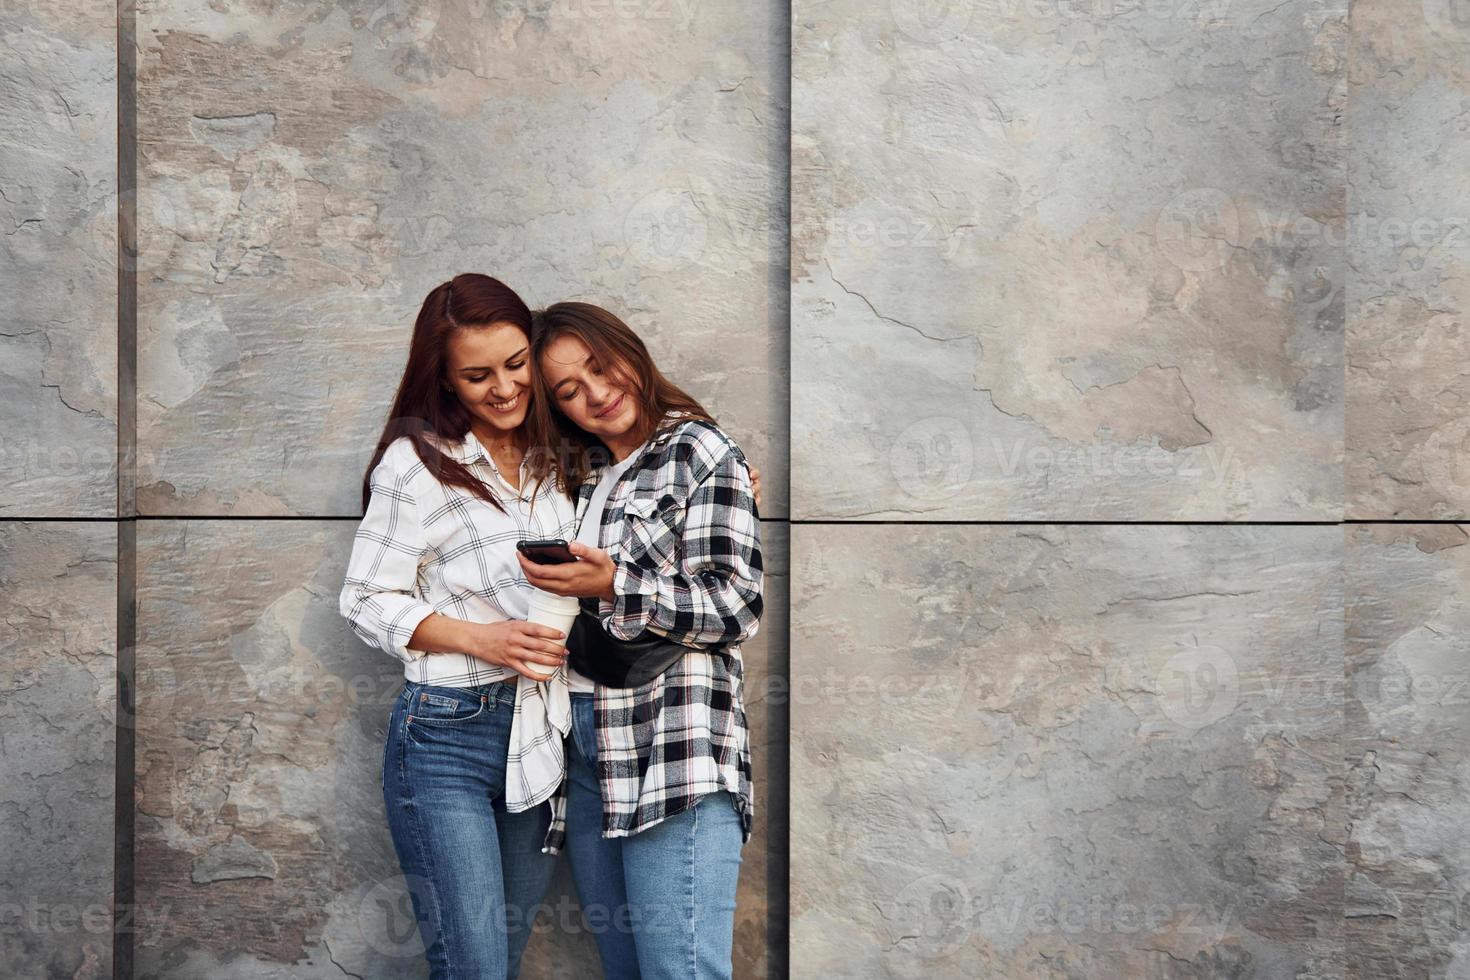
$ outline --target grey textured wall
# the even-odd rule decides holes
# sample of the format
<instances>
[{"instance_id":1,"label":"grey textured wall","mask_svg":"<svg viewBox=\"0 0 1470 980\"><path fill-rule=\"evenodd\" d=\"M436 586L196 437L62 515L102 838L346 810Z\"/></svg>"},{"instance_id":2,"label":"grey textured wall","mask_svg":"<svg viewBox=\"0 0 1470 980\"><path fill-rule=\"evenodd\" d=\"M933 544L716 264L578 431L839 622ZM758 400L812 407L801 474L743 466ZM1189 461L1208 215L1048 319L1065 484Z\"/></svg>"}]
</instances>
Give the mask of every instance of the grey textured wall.
<instances>
[{"instance_id":1,"label":"grey textured wall","mask_svg":"<svg viewBox=\"0 0 1470 980\"><path fill-rule=\"evenodd\" d=\"M0 237L0 296L5 296L0 338L0 400L5 424L0 434L0 517L111 517L117 513L117 146L116 5L110 0L6 0L0 16Z\"/></svg>"},{"instance_id":2,"label":"grey textured wall","mask_svg":"<svg viewBox=\"0 0 1470 980\"><path fill-rule=\"evenodd\" d=\"M857 528L798 529L793 549L796 596L791 674L812 693L793 707L793 974L916 977L1343 977L1343 536L1339 527L1109 526L1045 525L1025 527ZM880 575L862 554L884 555Z\"/></svg>"},{"instance_id":3,"label":"grey textured wall","mask_svg":"<svg viewBox=\"0 0 1470 980\"><path fill-rule=\"evenodd\" d=\"M0 855L0 973L7 977L62 977L95 980L112 976L114 775L118 565L116 529L106 523L0 522Z\"/></svg>"},{"instance_id":4,"label":"grey textured wall","mask_svg":"<svg viewBox=\"0 0 1470 980\"><path fill-rule=\"evenodd\" d=\"M600 302L627 316L671 374L712 404L748 453L775 476L785 470L785 54L778 6L683 5L667 0L610 3L390 2L279 4L187 2L148 4L138 15L139 246L138 375L139 508L147 514L344 515L359 510L358 486L401 371L408 327L428 289L462 270L503 277L534 306L574 297ZM767 514L784 516L784 479L774 479Z\"/></svg>"},{"instance_id":5,"label":"grey textured wall","mask_svg":"<svg viewBox=\"0 0 1470 980\"><path fill-rule=\"evenodd\" d=\"M792 705L792 975L876 977L1452 977L1466 973L1470 918L1463 838L1464 629L1466 489L1464 114L1470 102L1470 28L1455 3L990 4L893 0L881 13L859 3L797 0L793 17L792 304L793 602Z\"/></svg>"},{"instance_id":6,"label":"grey textured wall","mask_svg":"<svg viewBox=\"0 0 1470 980\"><path fill-rule=\"evenodd\" d=\"M1343 4L1276 5L1265 0L1145 3L982 3L891 0L887 18L857 0L796 2L793 42L793 346L794 516L808 518L1196 520L1335 519L1342 513L1344 194L1340 117L1346 89Z\"/></svg>"},{"instance_id":7,"label":"grey textured wall","mask_svg":"<svg viewBox=\"0 0 1470 980\"><path fill-rule=\"evenodd\" d=\"M1403 524L1354 527L1348 535L1345 755L1347 767L1348 862L1344 906L1348 960L1357 977L1453 977L1465 972L1466 929L1470 922L1470 858L1464 834L1470 801L1467 783L1467 748L1470 744L1470 665L1466 637L1470 635L1470 536L1462 525Z\"/></svg>"},{"instance_id":8,"label":"grey textured wall","mask_svg":"<svg viewBox=\"0 0 1470 980\"><path fill-rule=\"evenodd\" d=\"M500 274L536 305L571 297L625 312L673 375L708 402L766 473L770 612L749 657L760 832L744 856L736 941L738 977L1443 978L1470 976L1470 859L1464 841L1470 649L1470 384L1465 373L1470 22L1456 0L1118 3L809 0L755 6L662 0L65 1L0 9L0 284L8 312L0 337L0 693L0 975L109 977L114 910L140 979L422 976L375 781L396 663L360 645L334 612L365 465L423 292L458 270ZM527 976L573 978L598 972L563 874L527 960ZM113 880L114 785L133 794L135 869ZM118 233L137 243L118 275Z\"/></svg>"},{"instance_id":9,"label":"grey textured wall","mask_svg":"<svg viewBox=\"0 0 1470 980\"><path fill-rule=\"evenodd\" d=\"M1353 4L1346 125L1350 150L1346 187L1351 223L1344 245L1352 273L1347 283L1347 516L1362 519L1458 519L1470 512L1470 413L1466 406L1467 380L1463 369L1470 343L1464 324L1470 298L1465 272L1470 263L1470 183L1464 179L1470 138L1462 119L1470 97L1470 16L1455 0L1425 0L1419 8L1381 0L1358 0Z\"/></svg>"},{"instance_id":10,"label":"grey textured wall","mask_svg":"<svg viewBox=\"0 0 1470 980\"><path fill-rule=\"evenodd\" d=\"M398 685L396 665L354 640L334 611L354 521L360 480L401 368L412 319L426 290L460 270L497 274L537 306L568 297L600 301L628 317L670 374L708 402L767 475L769 514L785 514L786 66L780 9L694 9L676 4L394 3L263 5L248 2L147 4L138 10L138 511L162 517L139 541L138 901L153 925L137 944L141 976L407 976L424 969L382 817L376 777L385 705ZM740 894L739 964L743 975L784 974L784 785L762 769L762 836L749 847ZM526 973L557 978L596 971L595 948L574 912L564 875ZM753 676L784 671L784 631L751 650ZM782 719L752 711L765 743ZM782 525L770 524L774 563L781 568ZM303 518L283 525L249 520L265 516Z\"/></svg>"}]
</instances>

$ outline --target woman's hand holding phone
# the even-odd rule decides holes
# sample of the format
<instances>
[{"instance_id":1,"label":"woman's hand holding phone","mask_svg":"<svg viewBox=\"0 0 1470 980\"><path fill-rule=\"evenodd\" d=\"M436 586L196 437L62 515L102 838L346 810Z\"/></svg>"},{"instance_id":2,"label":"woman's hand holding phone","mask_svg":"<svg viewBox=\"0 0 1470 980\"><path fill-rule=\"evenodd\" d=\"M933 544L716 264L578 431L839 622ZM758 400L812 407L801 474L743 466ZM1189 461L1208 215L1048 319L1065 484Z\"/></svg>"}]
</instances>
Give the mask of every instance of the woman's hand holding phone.
<instances>
[{"instance_id":1,"label":"woman's hand holding phone","mask_svg":"<svg viewBox=\"0 0 1470 980\"><path fill-rule=\"evenodd\" d=\"M565 539L546 539L542 540L519 540L516 545L518 553L538 564L553 564L570 563L577 560Z\"/></svg>"},{"instance_id":2,"label":"woman's hand holding phone","mask_svg":"<svg viewBox=\"0 0 1470 980\"><path fill-rule=\"evenodd\" d=\"M508 621L490 624L470 624L471 643L465 652L484 662L509 668L534 681L542 681L566 660L565 635L552 628L523 621ZM541 665L539 669L528 664Z\"/></svg>"},{"instance_id":3,"label":"woman's hand holding phone","mask_svg":"<svg viewBox=\"0 0 1470 980\"><path fill-rule=\"evenodd\" d=\"M562 596L593 597L610 601L614 599L613 587L615 567L608 553L601 549L591 547L579 541L571 541L568 547L577 560L570 563L551 565L538 564L527 559L524 553L517 555L529 583L547 592Z\"/></svg>"}]
</instances>

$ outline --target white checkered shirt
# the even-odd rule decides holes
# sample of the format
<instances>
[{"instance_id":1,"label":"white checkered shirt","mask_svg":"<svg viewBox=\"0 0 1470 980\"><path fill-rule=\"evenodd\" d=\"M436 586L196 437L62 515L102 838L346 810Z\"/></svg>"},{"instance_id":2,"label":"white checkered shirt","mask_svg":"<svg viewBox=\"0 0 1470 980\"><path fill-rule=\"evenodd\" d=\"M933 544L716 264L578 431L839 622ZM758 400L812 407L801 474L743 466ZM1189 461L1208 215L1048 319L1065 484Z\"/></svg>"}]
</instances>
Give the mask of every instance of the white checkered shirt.
<instances>
[{"instance_id":1,"label":"white checkered shirt","mask_svg":"<svg viewBox=\"0 0 1470 980\"><path fill-rule=\"evenodd\" d=\"M530 497L525 464L521 467L521 493L504 481L478 439L470 431L459 444L441 444L493 490L505 508L505 514L461 488L444 485L428 471L406 436L391 442L371 476L371 499L356 534L338 609L362 639L404 661L406 679L428 685L469 689L515 677L518 683L507 768L506 805L514 813L548 800L565 776L564 733L555 726L570 724L564 666L549 681L541 683L462 653L427 653L410 649L407 645L419 623L433 612L478 624L527 619L531 589L517 560L515 545L520 539L573 538L577 524L573 502L548 482Z\"/></svg>"}]
</instances>

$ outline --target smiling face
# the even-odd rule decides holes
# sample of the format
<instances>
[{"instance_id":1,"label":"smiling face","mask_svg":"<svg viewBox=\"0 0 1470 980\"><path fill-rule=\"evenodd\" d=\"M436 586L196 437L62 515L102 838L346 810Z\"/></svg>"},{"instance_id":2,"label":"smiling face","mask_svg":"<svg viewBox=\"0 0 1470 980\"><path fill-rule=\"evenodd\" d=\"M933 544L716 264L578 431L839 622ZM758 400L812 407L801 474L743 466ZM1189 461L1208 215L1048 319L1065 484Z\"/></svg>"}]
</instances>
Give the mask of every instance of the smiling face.
<instances>
[{"instance_id":1,"label":"smiling face","mask_svg":"<svg viewBox=\"0 0 1470 980\"><path fill-rule=\"evenodd\" d=\"M474 419L498 431L510 432L519 428L525 419L531 396L531 373L528 337L521 328L512 323L501 322L485 326L458 330L448 339L446 347L446 380Z\"/></svg>"},{"instance_id":2,"label":"smiling face","mask_svg":"<svg viewBox=\"0 0 1470 980\"><path fill-rule=\"evenodd\" d=\"M624 364L603 365L585 343L575 335L563 334L550 342L542 354L539 366L554 405L581 429L598 437L615 450L639 424L638 390Z\"/></svg>"}]
</instances>

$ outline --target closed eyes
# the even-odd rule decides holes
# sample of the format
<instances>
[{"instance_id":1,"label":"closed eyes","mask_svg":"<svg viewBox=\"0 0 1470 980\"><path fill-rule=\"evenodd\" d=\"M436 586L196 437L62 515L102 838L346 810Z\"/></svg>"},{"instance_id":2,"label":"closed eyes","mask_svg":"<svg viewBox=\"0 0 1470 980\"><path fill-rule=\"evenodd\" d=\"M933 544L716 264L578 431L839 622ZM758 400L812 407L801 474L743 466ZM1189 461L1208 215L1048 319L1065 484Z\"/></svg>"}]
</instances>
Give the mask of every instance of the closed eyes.
<instances>
[{"instance_id":1,"label":"closed eyes","mask_svg":"<svg viewBox=\"0 0 1470 980\"><path fill-rule=\"evenodd\" d=\"M480 383L486 380L489 376L487 373L473 376L465 376L466 380L472 383ZM515 364L506 364L507 370L515 371L519 370L525 366L525 360Z\"/></svg>"}]
</instances>

